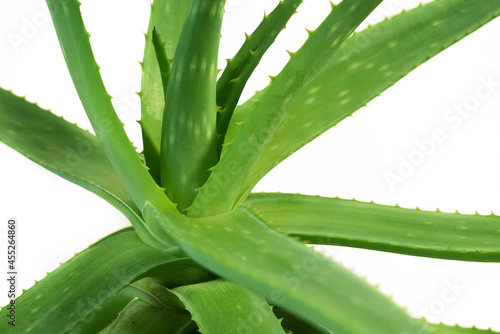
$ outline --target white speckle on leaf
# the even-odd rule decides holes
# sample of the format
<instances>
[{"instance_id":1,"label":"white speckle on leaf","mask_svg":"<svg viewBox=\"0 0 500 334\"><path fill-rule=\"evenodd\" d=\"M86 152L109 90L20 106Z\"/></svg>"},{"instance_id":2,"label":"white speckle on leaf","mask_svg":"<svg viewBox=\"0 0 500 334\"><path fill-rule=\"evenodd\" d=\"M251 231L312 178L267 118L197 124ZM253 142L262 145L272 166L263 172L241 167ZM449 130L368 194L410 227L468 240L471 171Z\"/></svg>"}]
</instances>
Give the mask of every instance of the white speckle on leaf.
<instances>
[{"instance_id":1,"label":"white speckle on leaf","mask_svg":"<svg viewBox=\"0 0 500 334\"><path fill-rule=\"evenodd\" d=\"M315 97L310 97L312 98L308 98L305 102L306 105L309 104L313 103L316 99Z\"/></svg>"},{"instance_id":2,"label":"white speckle on leaf","mask_svg":"<svg viewBox=\"0 0 500 334\"><path fill-rule=\"evenodd\" d=\"M341 91L338 95L340 97L347 95L350 91L351 90L345 90Z\"/></svg>"},{"instance_id":3,"label":"white speckle on leaf","mask_svg":"<svg viewBox=\"0 0 500 334\"><path fill-rule=\"evenodd\" d=\"M350 98L346 98L342 100L338 103L341 105L344 105L350 102L351 100Z\"/></svg>"}]
</instances>

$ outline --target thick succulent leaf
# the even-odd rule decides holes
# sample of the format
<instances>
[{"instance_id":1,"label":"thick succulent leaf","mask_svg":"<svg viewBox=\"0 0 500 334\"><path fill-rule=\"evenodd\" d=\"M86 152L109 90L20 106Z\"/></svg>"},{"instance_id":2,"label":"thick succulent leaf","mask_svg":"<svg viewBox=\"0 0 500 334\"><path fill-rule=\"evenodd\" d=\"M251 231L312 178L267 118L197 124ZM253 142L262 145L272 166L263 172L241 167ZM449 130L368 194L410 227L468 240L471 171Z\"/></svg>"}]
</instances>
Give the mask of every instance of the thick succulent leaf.
<instances>
[{"instance_id":1,"label":"thick succulent leaf","mask_svg":"<svg viewBox=\"0 0 500 334\"><path fill-rule=\"evenodd\" d=\"M183 334L188 333L195 328L190 316L189 312L175 312L155 307L139 299L133 299L120 313L115 321L103 330L98 333L103 334L139 334L146 333Z\"/></svg>"},{"instance_id":2,"label":"thick succulent leaf","mask_svg":"<svg viewBox=\"0 0 500 334\"><path fill-rule=\"evenodd\" d=\"M147 246L141 242L137 235L132 229L128 228L112 234L86 249L48 275L28 290L23 292L15 301L17 317L16 327L8 326L2 321L2 333L38 333L42 330L47 333L59 333L68 332L83 321L92 321L100 306L113 296L121 289L146 271L175 259L169 254ZM8 310L4 307L0 313L2 319L6 318Z\"/></svg>"},{"instance_id":3,"label":"thick succulent leaf","mask_svg":"<svg viewBox=\"0 0 500 334\"><path fill-rule=\"evenodd\" d=\"M273 304L286 306L297 315L308 319L336 333L400 333L405 331L412 332L415 328L404 311L366 282L311 248L270 228L247 209L242 207L222 215L203 218L190 218L156 210L153 206L146 206L144 213L146 219L163 226L166 232L177 240L186 253L196 261L215 273L265 297Z\"/></svg>"},{"instance_id":4,"label":"thick succulent leaf","mask_svg":"<svg viewBox=\"0 0 500 334\"><path fill-rule=\"evenodd\" d=\"M98 311L92 313L76 326L70 333L95 333L109 325L116 319L119 312L123 310L130 301L135 298L140 298L144 301L149 301L152 305L158 304L167 309L176 313L184 310L184 306L173 293L170 292L164 285L172 288L184 285L201 283L214 279L215 275L205 270L199 265L188 258L172 259L164 264L163 264L146 271L137 277L133 284L128 285L121 290L114 296L110 298L98 308ZM153 296L154 302L151 302L151 295ZM187 328L196 327L194 324Z\"/></svg>"},{"instance_id":5,"label":"thick succulent leaf","mask_svg":"<svg viewBox=\"0 0 500 334\"><path fill-rule=\"evenodd\" d=\"M163 192L151 177L128 138L121 122L117 116L111 103L110 97L106 91L91 49L88 33L85 29L80 12L80 3L76 0L61 1L53 0L46 0L67 66L80 99L101 144L117 174L140 210L147 198L156 205L172 212L177 212L176 208L168 199Z\"/></svg>"},{"instance_id":6,"label":"thick succulent leaf","mask_svg":"<svg viewBox=\"0 0 500 334\"><path fill-rule=\"evenodd\" d=\"M150 173L159 185L160 181L160 152L161 132L164 107L164 92L162 78L162 74L158 65L154 47L152 41L152 31L154 27L166 41L166 54L172 57L175 53L176 48L189 7L191 0L155 0L151 7L151 14L145 44L144 55L142 64L141 103L141 127L143 136L144 154L147 166L150 168Z\"/></svg>"},{"instance_id":7,"label":"thick succulent leaf","mask_svg":"<svg viewBox=\"0 0 500 334\"><path fill-rule=\"evenodd\" d=\"M172 292L179 297L191 314L201 333L207 334L230 333L249 333L261 334L284 333L280 323L273 313L269 305L264 298L258 296L242 287L231 282L219 279L208 282L192 285L188 285L173 289Z\"/></svg>"},{"instance_id":8,"label":"thick succulent leaf","mask_svg":"<svg viewBox=\"0 0 500 334\"><path fill-rule=\"evenodd\" d=\"M160 35L155 28L153 28L152 35L152 39L159 68L160 70L163 89L164 94L166 95L168 84L170 73L171 63L168 57L164 43L163 43Z\"/></svg>"},{"instance_id":9,"label":"thick succulent leaf","mask_svg":"<svg viewBox=\"0 0 500 334\"><path fill-rule=\"evenodd\" d=\"M73 124L8 91L0 89L0 140L28 158L62 177L96 194L109 202L119 210L134 224L142 224L139 211L118 177L95 136Z\"/></svg>"},{"instance_id":10,"label":"thick succulent leaf","mask_svg":"<svg viewBox=\"0 0 500 334\"><path fill-rule=\"evenodd\" d=\"M209 175L209 168L213 167L217 161L216 104L216 86L218 53L221 27L225 0L192 0L191 5L181 35L172 65L171 74L165 100L165 109L162 128L161 155L161 185L166 188L166 193L178 206L182 210L190 206L196 195L196 189L204 184Z\"/></svg>"},{"instance_id":11,"label":"thick succulent leaf","mask_svg":"<svg viewBox=\"0 0 500 334\"><path fill-rule=\"evenodd\" d=\"M235 56L227 61L227 65L217 83L217 104L220 109L217 119L217 130L220 137L218 139L218 154L220 155L221 147L234 110L238 102L246 83L263 56L267 50L274 42L279 33L284 29L286 24L297 8L302 2L302 0L285 0L280 2L277 6L270 14L265 16L263 20L251 35L247 35L244 43Z\"/></svg>"},{"instance_id":12,"label":"thick succulent leaf","mask_svg":"<svg viewBox=\"0 0 500 334\"><path fill-rule=\"evenodd\" d=\"M481 0L477 1L459 0L438 0L420 6L416 8L402 13L353 35L341 47L328 63L300 95L268 143L246 182L248 193L262 177L281 161L301 147L357 110L403 77L418 66L496 17L500 14L500 1ZM236 110L225 142L230 142L240 126L236 125L245 121L254 107L252 100L259 99L258 94Z\"/></svg>"},{"instance_id":13,"label":"thick succulent leaf","mask_svg":"<svg viewBox=\"0 0 500 334\"><path fill-rule=\"evenodd\" d=\"M250 194L244 204L272 228L289 235L299 237L307 243L348 246L420 256L467 261L490 262L500 262L500 217L493 215L468 215L456 213L431 212L418 209L409 209L343 199L289 194L262 194Z\"/></svg>"},{"instance_id":14,"label":"thick succulent leaf","mask_svg":"<svg viewBox=\"0 0 500 334\"><path fill-rule=\"evenodd\" d=\"M127 287L126 287L110 297L104 302L97 307L94 311L90 313L85 317L69 331L65 332L70 334L87 333L97 333L111 323L117 316L135 296Z\"/></svg>"},{"instance_id":15,"label":"thick succulent leaf","mask_svg":"<svg viewBox=\"0 0 500 334\"><path fill-rule=\"evenodd\" d=\"M302 47L294 54L281 72L271 82L257 101L250 116L230 143L226 142L227 146L206 184L201 189L193 205L188 212L193 217L223 213L233 208L241 201L244 194L244 187L253 167L272 135L283 119L297 96L309 83L327 62L344 41L382 0L344 0L337 6L333 7L331 12L324 21L309 37Z\"/></svg>"}]
</instances>

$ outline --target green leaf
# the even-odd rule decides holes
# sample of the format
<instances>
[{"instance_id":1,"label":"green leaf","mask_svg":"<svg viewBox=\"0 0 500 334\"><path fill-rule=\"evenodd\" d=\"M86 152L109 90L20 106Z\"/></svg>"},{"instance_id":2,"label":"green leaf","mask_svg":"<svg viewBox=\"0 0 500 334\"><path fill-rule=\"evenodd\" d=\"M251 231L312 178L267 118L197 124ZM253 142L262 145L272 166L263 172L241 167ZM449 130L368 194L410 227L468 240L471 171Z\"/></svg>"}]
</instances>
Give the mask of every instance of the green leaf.
<instances>
[{"instance_id":1,"label":"green leaf","mask_svg":"<svg viewBox=\"0 0 500 334\"><path fill-rule=\"evenodd\" d=\"M312 33L304 44L291 58L286 66L264 91L254 106L251 114L231 142L225 141L226 148L223 152L219 163L214 169L206 184L202 187L193 205L188 212L190 216L197 217L207 215L213 215L229 211L242 201L245 191L244 187L255 163L298 95L312 80L344 41L382 0L344 0L338 6L334 7L323 23Z\"/></svg>"},{"instance_id":2,"label":"green leaf","mask_svg":"<svg viewBox=\"0 0 500 334\"><path fill-rule=\"evenodd\" d=\"M120 313L115 321L99 333L104 334L131 334L154 333L177 334L182 334L189 333L195 327L188 312L174 312L157 308L138 299L134 299L126 306L124 310Z\"/></svg>"},{"instance_id":3,"label":"green leaf","mask_svg":"<svg viewBox=\"0 0 500 334\"><path fill-rule=\"evenodd\" d=\"M201 333L207 334L230 333L249 333L261 334L284 333L280 323L271 310L271 308L264 299L245 289L233 283L223 280L216 280L208 282L192 285L183 286L172 290L179 298L183 302L197 324Z\"/></svg>"},{"instance_id":4,"label":"green leaf","mask_svg":"<svg viewBox=\"0 0 500 334\"><path fill-rule=\"evenodd\" d=\"M161 183L170 199L176 203L181 211L190 206L196 195L196 189L204 184L209 175L209 169L215 165L217 160L216 105L216 87L218 52L221 26L225 0L193 0L184 25L172 65L171 73L165 101L165 109L162 130L161 155Z\"/></svg>"},{"instance_id":5,"label":"green leaf","mask_svg":"<svg viewBox=\"0 0 500 334\"><path fill-rule=\"evenodd\" d=\"M281 323L283 327L288 331L294 334L330 334L331 332L312 325L302 319L282 308L274 307L273 311L278 318L282 319Z\"/></svg>"},{"instance_id":6,"label":"green leaf","mask_svg":"<svg viewBox=\"0 0 500 334\"><path fill-rule=\"evenodd\" d=\"M211 280L216 277L188 258L172 259L164 264L163 264L146 271L134 279L134 283L126 286L117 293L117 295L110 298L95 312L86 317L84 321L80 322L70 333L94 333L104 328L113 322L116 318L118 313L134 298L143 298L143 301L148 301L138 291L137 286L145 288L147 292L151 293L163 303L162 308L166 305L169 310L174 311L184 310L183 304L169 291L163 285L172 288L177 287L182 285L195 284Z\"/></svg>"},{"instance_id":7,"label":"green leaf","mask_svg":"<svg viewBox=\"0 0 500 334\"><path fill-rule=\"evenodd\" d=\"M190 4L192 0L155 0L151 7L151 14L145 44L144 55L142 64L141 103L141 125L144 149L143 153L150 173L159 185L160 183L160 152L161 132L164 107L164 99L165 95L163 89L162 77L155 53L154 47L152 41L152 31L154 27L166 40L166 54L173 56L175 51Z\"/></svg>"},{"instance_id":8,"label":"green leaf","mask_svg":"<svg viewBox=\"0 0 500 334\"><path fill-rule=\"evenodd\" d=\"M119 290L134 280L146 271L175 259L169 254L147 246L139 240L135 232L130 229L125 229L112 234L86 249L48 275L28 290L23 292L15 301L17 318L15 327L9 326L1 333L38 333L42 328L45 333L55 333L68 332L83 321L92 321L100 306L115 295ZM5 320L9 310L4 307L0 312L0 317ZM6 322L2 321L1 326L5 326Z\"/></svg>"},{"instance_id":9,"label":"green leaf","mask_svg":"<svg viewBox=\"0 0 500 334\"><path fill-rule=\"evenodd\" d=\"M272 304L284 305L298 316L306 318L336 333L367 333L380 334L408 332L412 333L415 328L403 310L393 304L390 299L384 296L366 282L319 253L293 239L271 229L247 209L241 207L223 215L201 218L192 218L170 214L169 212L156 210L152 205L146 205L144 213L146 219L154 223L163 225L166 232L177 240L186 253L190 255L194 260L220 276L243 286L267 298Z\"/></svg>"},{"instance_id":10,"label":"green leaf","mask_svg":"<svg viewBox=\"0 0 500 334\"><path fill-rule=\"evenodd\" d=\"M211 280L217 277L189 258L180 258L180 259L169 261L167 264L158 266L146 272L138 278L141 279L147 277L153 277L156 282L168 288L173 288L178 286L199 283Z\"/></svg>"},{"instance_id":11,"label":"green leaf","mask_svg":"<svg viewBox=\"0 0 500 334\"><path fill-rule=\"evenodd\" d=\"M164 94L166 95L168 84L171 64L168 58L165 47L161 39L160 35L154 27L152 33L152 38L157 60L160 71Z\"/></svg>"},{"instance_id":12,"label":"green leaf","mask_svg":"<svg viewBox=\"0 0 500 334\"><path fill-rule=\"evenodd\" d=\"M217 104L220 109L217 120L217 129L219 136L218 154L220 155L221 145L223 144L226 132L234 110L238 102L246 83L263 56L267 50L274 42L279 33L284 29L286 24L297 8L302 2L302 0L285 0L280 2L277 6L270 14L265 16L263 20L250 36L246 36L245 42L235 56L227 61L227 65L217 83Z\"/></svg>"},{"instance_id":13,"label":"green leaf","mask_svg":"<svg viewBox=\"0 0 500 334\"><path fill-rule=\"evenodd\" d=\"M111 103L110 97L106 91L91 49L88 33L85 29L80 12L80 3L76 0L61 1L53 0L47 0L48 6L67 66L80 99L101 144L117 174L140 210L146 201L152 201L156 205L172 212L177 212L176 208L166 197L163 192L151 177L128 138L121 122L118 118Z\"/></svg>"},{"instance_id":14,"label":"green leaf","mask_svg":"<svg viewBox=\"0 0 500 334\"><path fill-rule=\"evenodd\" d=\"M500 14L500 1L439 0L428 3L402 13L353 35L341 47L328 63L300 95L293 105L268 143L246 182L247 192L268 172L288 156L363 106L421 64L485 24ZM260 98L258 94L235 111L234 118L227 135L227 142L231 142L239 127L236 123L245 122L253 108L254 100Z\"/></svg>"},{"instance_id":15,"label":"green leaf","mask_svg":"<svg viewBox=\"0 0 500 334\"><path fill-rule=\"evenodd\" d=\"M73 124L8 91L0 89L0 140L28 158L58 175L96 194L110 203L123 213L134 225L143 224L139 211L115 172L106 155L95 136Z\"/></svg>"},{"instance_id":16,"label":"green leaf","mask_svg":"<svg viewBox=\"0 0 500 334\"><path fill-rule=\"evenodd\" d=\"M469 215L454 213L433 212L382 205L342 199L289 194L263 194L250 194L244 204L271 227L285 234L299 237L307 243L349 246L419 256L467 261L488 262L500 262L500 217L493 215Z\"/></svg>"}]
</instances>

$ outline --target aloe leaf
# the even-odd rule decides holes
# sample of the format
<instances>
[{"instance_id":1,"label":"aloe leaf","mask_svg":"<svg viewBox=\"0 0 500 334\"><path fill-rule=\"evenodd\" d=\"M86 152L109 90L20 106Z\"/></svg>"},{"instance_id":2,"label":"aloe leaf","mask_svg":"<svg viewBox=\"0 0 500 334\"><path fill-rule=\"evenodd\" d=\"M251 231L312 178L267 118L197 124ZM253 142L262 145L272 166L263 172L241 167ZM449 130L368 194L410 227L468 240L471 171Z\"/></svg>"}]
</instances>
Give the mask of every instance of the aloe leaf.
<instances>
[{"instance_id":1,"label":"aloe leaf","mask_svg":"<svg viewBox=\"0 0 500 334\"><path fill-rule=\"evenodd\" d=\"M46 0L67 66L80 99L101 144L117 174L140 210L146 201L146 197L156 205L172 212L177 212L176 208L166 197L163 192L151 177L134 148L131 144L124 130L123 125L116 115L109 96L105 88L92 52L89 40L89 35L84 26L80 11L80 3L76 0L61 1L53 0Z\"/></svg>"},{"instance_id":2,"label":"aloe leaf","mask_svg":"<svg viewBox=\"0 0 500 334\"><path fill-rule=\"evenodd\" d=\"M191 258L222 277L241 285L265 297L273 304L281 306L285 304L296 315L307 319L337 333L401 333L405 331L412 332L415 328L404 311L363 280L314 250L270 228L244 207L240 207L226 214L202 218L191 218L157 210L151 205L147 205L144 212L146 220L163 225L167 234L172 235Z\"/></svg>"},{"instance_id":3,"label":"aloe leaf","mask_svg":"<svg viewBox=\"0 0 500 334\"><path fill-rule=\"evenodd\" d=\"M0 141L11 147L28 158L60 176L100 196L118 209L132 222L142 223L139 211L128 193L119 179L95 136L73 124L8 91L0 89Z\"/></svg>"},{"instance_id":4,"label":"aloe leaf","mask_svg":"<svg viewBox=\"0 0 500 334\"><path fill-rule=\"evenodd\" d=\"M264 299L245 289L233 283L223 280L214 280L212 281L198 284L179 287L171 290L184 304L198 326L200 332L206 334L231 333L249 333L261 334L284 333L280 323L273 313L270 306ZM224 313L224 317L219 316Z\"/></svg>"},{"instance_id":5,"label":"aloe leaf","mask_svg":"<svg viewBox=\"0 0 500 334\"><path fill-rule=\"evenodd\" d=\"M110 163L98 140L95 136L73 124L26 100L0 88L0 141L4 143L38 164L60 176L96 194L111 204L124 214L134 227L141 238L147 243L160 245L142 219L141 214Z\"/></svg>"},{"instance_id":6,"label":"aloe leaf","mask_svg":"<svg viewBox=\"0 0 500 334\"><path fill-rule=\"evenodd\" d=\"M160 35L155 28L153 28L152 35L152 39L155 51L158 64L160 70L163 89L164 94L166 94L170 72L171 65L167 55L165 47L161 39Z\"/></svg>"},{"instance_id":7,"label":"aloe leaf","mask_svg":"<svg viewBox=\"0 0 500 334\"><path fill-rule=\"evenodd\" d=\"M227 65L217 83L217 105L220 108L217 121L217 129L219 136L218 143L219 155L224 138L234 110L247 81L254 70L267 50L274 42L279 33L284 29L286 24L297 8L302 2L302 0L285 0L280 2L277 6L270 14L265 16L263 20L251 35L246 36L246 40L235 56L227 61Z\"/></svg>"},{"instance_id":8,"label":"aloe leaf","mask_svg":"<svg viewBox=\"0 0 500 334\"><path fill-rule=\"evenodd\" d=\"M206 215L213 215L225 212L233 208L243 199L244 185L260 155L274 132L281 122L297 96L304 89L327 62L344 41L382 0L344 0L338 5L333 7L331 12L320 26L314 31L309 33L309 38L299 50L294 54L279 75L274 78L256 103L251 115L241 127L239 131L232 141L224 144L228 146L207 182L201 189L188 214L195 217Z\"/></svg>"},{"instance_id":9,"label":"aloe leaf","mask_svg":"<svg viewBox=\"0 0 500 334\"><path fill-rule=\"evenodd\" d=\"M83 321L91 321L100 306L113 296L122 288L150 269L166 263L175 258L167 253L151 248L142 243L135 232L129 228L114 233L91 246L55 270L28 290L24 291L15 301L17 317L16 326L10 326L1 333L38 333L42 328L45 333L55 333L68 332ZM9 311L5 306L0 312L0 318L5 319Z\"/></svg>"},{"instance_id":10,"label":"aloe leaf","mask_svg":"<svg viewBox=\"0 0 500 334\"><path fill-rule=\"evenodd\" d=\"M164 285L171 288L177 287L182 285L195 284L211 280L216 277L188 258L180 258L171 260L144 272L140 275L136 277L134 283L126 286L100 306L96 312L92 313L76 326L70 333L95 333L109 325L117 318L117 314L124 309L127 304L134 298L141 298L141 293L138 293L138 286L145 288L146 292L153 294L155 298L159 299L163 306L172 311L184 311L184 306ZM145 302L147 298L142 298Z\"/></svg>"},{"instance_id":11,"label":"aloe leaf","mask_svg":"<svg viewBox=\"0 0 500 334\"><path fill-rule=\"evenodd\" d=\"M500 262L500 217L493 215L468 215L456 213L431 212L418 209L409 209L343 199L289 194L263 194L250 194L244 204L271 227L285 234L298 237L308 243L349 246L419 256L467 261L488 262Z\"/></svg>"},{"instance_id":12,"label":"aloe leaf","mask_svg":"<svg viewBox=\"0 0 500 334\"><path fill-rule=\"evenodd\" d=\"M217 159L216 150L217 139L216 126L216 85L218 52L221 26L225 0L193 0L186 19L172 65L171 74L165 100L165 110L162 129L161 154L161 183L166 189L166 193L171 200L178 204L179 209L183 210L191 204L196 195L196 189L204 184L209 175L209 169L215 165Z\"/></svg>"},{"instance_id":13,"label":"aloe leaf","mask_svg":"<svg viewBox=\"0 0 500 334\"><path fill-rule=\"evenodd\" d=\"M157 308L138 299L134 299L128 304L115 321L99 333L106 334L162 333L169 334L181 334L188 333L192 330L193 324L188 312L172 312Z\"/></svg>"},{"instance_id":14,"label":"aloe leaf","mask_svg":"<svg viewBox=\"0 0 500 334\"><path fill-rule=\"evenodd\" d=\"M418 66L496 17L500 14L500 2L483 0L476 2L464 0L440 0L424 4L416 8L402 13L355 34L347 40L329 62L299 96L268 143L246 182L248 193L262 177L281 161L307 143L345 118L377 96ZM228 131L226 142L231 142L239 127L235 123L239 124L247 119L255 106L252 100L259 99L259 93L235 111L234 119Z\"/></svg>"},{"instance_id":15,"label":"aloe leaf","mask_svg":"<svg viewBox=\"0 0 500 334\"><path fill-rule=\"evenodd\" d=\"M189 7L191 0L155 0L151 7L151 12L147 35L146 36L144 54L142 65L141 100L141 120L140 122L142 131L144 148L143 153L150 173L159 185L160 181L160 152L161 132L164 107L164 100L165 96L163 86L162 74L160 70L152 41L152 31L154 27L166 39L166 54L174 56L176 48Z\"/></svg>"}]
</instances>

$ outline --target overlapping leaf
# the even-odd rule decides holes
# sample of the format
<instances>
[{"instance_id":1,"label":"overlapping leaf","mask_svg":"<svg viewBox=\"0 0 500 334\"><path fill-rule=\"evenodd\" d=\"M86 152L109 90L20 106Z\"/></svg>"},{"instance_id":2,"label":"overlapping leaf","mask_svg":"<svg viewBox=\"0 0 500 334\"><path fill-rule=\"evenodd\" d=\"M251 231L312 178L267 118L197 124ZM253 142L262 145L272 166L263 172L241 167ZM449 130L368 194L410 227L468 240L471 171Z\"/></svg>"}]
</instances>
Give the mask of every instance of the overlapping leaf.
<instances>
[{"instance_id":1,"label":"overlapping leaf","mask_svg":"<svg viewBox=\"0 0 500 334\"><path fill-rule=\"evenodd\" d=\"M192 0L175 54L165 99L165 110L163 118L161 141L161 185L166 188L166 194L182 210L191 205L196 195L196 190L204 184L209 175L209 169L215 165L217 160L216 103L216 93L217 66L220 34L225 0Z\"/></svg>"},{"instance_id":2,"label":"overlapping leaf","mask_svg":"<svg viewBox=\"0 0 500 334\"><path fill-rule=\"evenodd\" d=\"M268 143L246 182L247 192L268 172L281 161L301 147L348 116L371 100L421 64L440 52L485 24L500 14L500 1L481 0L473 2L465 0L437 0L402 13L353 35L345 42L322 70L299 96ZM237 124L244 123L259 105L252 102L261 98L262 92L258 94L236 110L225 141L230 143L240 128Z\"/></svg>"},{"instance_id":3,"label":"overlapping leaf","mask_svg":"<svg viewBox=\"0 0 500 334\"><path fill-rule=\"evenodd\" d=\"M148 205L144 212L146 220L164 226L166 232L177 240L186 253L196 261L215 273L265 297L274 305L284 305L296 314L337 333L368 333L379 334L410 332L420 328L414 326L405 312L367 283L321 254L288 237L269 228L247 209L241 207L227 214L203 218L189 218L159 211ZM427 332L422 328L422 334Z\"/></svg>"},{"instance_id":4,"label":"overlapping leaf","mask_svg":"<svg viewBox=\"0 0 500 334\"><path fill-rule=\"evenodd\" d=\"M4 320L1 324L3 333L38 333L42 331L48 333L59 333L68 332L83 322L92 320L99 311L98 308L125 286L147 271L175 259L167 253L149 247L140 241L135 232L129 228L115 233L91 246L58 268L28 290L22 293L16 300L16 311L17 321L15 327L6 325ZM4 307L0 313L1 319L6 319L8 310Z\"/></svg>"},{"instance_id":5,"label":"overlapping leaf","mask_svg":"<svg viewBox=\"0 0 500 334\"><path fill-rule=\"evenodd\" d=\"M177 212L176 208L168 199L152 178L143 164L134 148L131 144L111 103L111 99L106 90L99 72L99 68L95 61L89 40L89 35L84 26L80 11L80 3L76 0L70 0L62 2L54 0L46 0L66 63L76 89L81 101L99 140L113 167L139 209L148 201L152 201L156 205L172 212Z\"/></svg>"},{"instance_id":6,"label":"overlapping leaf","mask_svg":"<svg viewBox=\"0 0 500 334\"><path fill-rule=\"evenodd\" d=\"M124 214L135 225L142 224L140 213L130 196L119 179L95 136L73 124L19 97L8 91L0 89L0 140L20 153L37 163L60 176L94 193L108 201Z\"/></svg>"},{"instance_id":7,"label":"overlapping leaf","mask_svg":"<svg viewBox=\"0 0 500 334\"><path fill-rule=\"evenodd\" d=\"M164 108L164 93L162 75L156 58L155 51L152 41L152 31L154 27L166 41L165 52L169 57L173 57L190 4L192 0L155 0L151 7L151 12L145 44L144 55L142 64L141 103L141 126L143 138L144 151L143 152L146 160L146 164L150 169L150 173L159 185L160 182L160 144L162 123Z\"/></svg>"},{"instance_id":8,"label":"overlapping leaf","mask_svg":"<svg viewBox=\"0 0 500 334\"><path fill-rule=\"evenodd\" d=\"M331 12L324 21L309 37L302 47L293 55L285 67L264 91L259 98L252 112L237 134L228 145L221 158L205 185L201 188L195 201L189 209L188 214L194 217L217 214L229 211L243 200L244 187L253 167L275 131L286 115L290 107L297 97L310 82L355 29L372 11L382 0L344 0L337 6L333 6Z\"/></svg>"}]
</instances>

